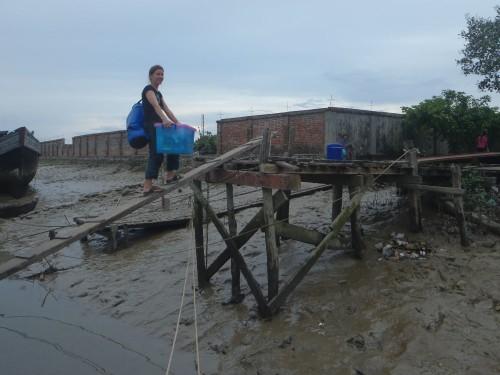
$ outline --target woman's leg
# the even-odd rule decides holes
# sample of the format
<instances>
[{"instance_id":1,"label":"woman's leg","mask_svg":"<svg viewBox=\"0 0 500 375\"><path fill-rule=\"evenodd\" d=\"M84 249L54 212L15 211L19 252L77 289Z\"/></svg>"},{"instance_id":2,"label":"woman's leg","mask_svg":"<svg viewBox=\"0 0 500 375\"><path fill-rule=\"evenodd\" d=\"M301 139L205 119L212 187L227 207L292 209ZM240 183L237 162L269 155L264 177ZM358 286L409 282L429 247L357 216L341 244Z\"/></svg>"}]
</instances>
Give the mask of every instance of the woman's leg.
<instances>
[{"instance_id":1,"label":"woman's leg","mask_svg":"<svg viewBox=\"0 0 500 375\"><path fill-rule=\"evenodd\" d=\"M166 171L166 178L167 182L172 179L176 177L176 172L179 168L179 159L180 159L179 155L175 154L168 154L166 162L167 166Z\"/></svg>"},{"instance_id":2,"label":"woman's leg","mask_svg":"<svg viewBox=\"0 0 500 375\"><path fill-rule=\"evenodd\" d=\"M145 174L144 187L144 191L149 191L153 186L153 179L157 179L160 168L163 161L163 154L158 154L156 151L156 134L154 126L146 126L150 139L149 144L149 148L148 159Z\"/></svg>"}]
</instances>

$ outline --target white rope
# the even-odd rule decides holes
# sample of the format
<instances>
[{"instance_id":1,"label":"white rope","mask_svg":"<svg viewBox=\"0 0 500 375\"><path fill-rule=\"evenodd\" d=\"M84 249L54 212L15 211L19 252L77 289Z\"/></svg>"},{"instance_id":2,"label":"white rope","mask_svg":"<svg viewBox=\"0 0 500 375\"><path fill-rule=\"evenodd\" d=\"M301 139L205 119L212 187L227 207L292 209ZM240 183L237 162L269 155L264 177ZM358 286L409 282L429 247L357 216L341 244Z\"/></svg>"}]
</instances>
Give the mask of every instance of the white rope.
<instances>
[{"instance_id":1,"label":"white rope","mask_svg":"<svg viewBox=\"0 0 500 375\"><path fill-rule=\"evenodd\" d=\"M166 374L167 375L169 374L176 342L180 324L180 321L182 313L182 309L184 304L184 300L186 288L188 277L188 273L190 261L190 252L188 251L187 263L186 267L184 284L182 292L181 300L179 310L175 332L172 344L171 350L167 367Z\"/></svg>"},{"instance_id":2,"label":"white rope","mask_svg":"<svg viewBox=\"0 0 500 375\"><path fill-rule=\"evenodd\" d=\"M193 257L192 270L192 288L193 296L194 318L195 342L196 365L197 375L201 375L201 370L199 353L198 330L197 314L196 293L196 284L195 267L197 260L195 256L195 250L193 220L190 220L190 229L191 235L190 237L191 241L192 259Z\"/></svg>"}]
</instances>

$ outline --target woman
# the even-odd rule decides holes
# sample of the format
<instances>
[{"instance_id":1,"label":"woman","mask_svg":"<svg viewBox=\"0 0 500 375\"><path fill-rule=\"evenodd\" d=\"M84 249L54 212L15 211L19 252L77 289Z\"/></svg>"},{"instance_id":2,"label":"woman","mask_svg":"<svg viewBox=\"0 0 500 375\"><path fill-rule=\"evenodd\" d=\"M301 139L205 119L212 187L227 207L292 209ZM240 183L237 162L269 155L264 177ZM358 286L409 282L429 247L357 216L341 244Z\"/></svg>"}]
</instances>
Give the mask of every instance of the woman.
<instances>
[{"instance_id":1,"label":"woman","mask_svg":"<svg viewBox=\"0 0 500 375\"><path fill-rule=\"evenodd\" d=\"M161 187L153 185L153 179L158 179L158 173L164 158L164 154L158 154L156 150L156 129L154 125L160 123L165 127L169 127L179 122L176 117L166 104L161 93L158 89L164 79L164 70L162 66L158 65L153 65L149 71L149 78L150 84L145 87L142 92L142 100L144 112L144 126L149 136L149 155L145 174L144 187L143 191L145 196L153 192L161 191ZM167 166L165 179L167 183L174 181L178 179L176 172L179 167L179 155L172 155L168 154L166 160Z\"/></svg>"}]
</instances>

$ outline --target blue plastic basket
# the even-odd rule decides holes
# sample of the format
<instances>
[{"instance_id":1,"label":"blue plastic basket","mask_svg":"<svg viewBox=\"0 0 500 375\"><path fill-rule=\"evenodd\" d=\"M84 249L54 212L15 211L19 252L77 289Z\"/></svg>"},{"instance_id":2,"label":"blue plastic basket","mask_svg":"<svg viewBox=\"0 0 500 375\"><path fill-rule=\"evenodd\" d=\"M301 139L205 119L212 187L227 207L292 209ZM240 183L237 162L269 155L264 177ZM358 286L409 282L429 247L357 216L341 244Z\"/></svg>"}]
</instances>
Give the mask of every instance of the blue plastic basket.
<instances>
[{"instance_id":1,"label":"blue plastic basket","mask_svg":"<svg viewBox=\"0 0 500 375\"><path fill-rule=\"evenodd\" d=\"M159 124L155 124L156 130L156 145L157 153L172 154L193 154L194 136L196 129L188 125L182 124L176 124L170 127L166 128Z\"/></svg>"},{"instance_id":2,"label":"blue plastic basket","mask_svg":"<svg viewBox=\"0 0 500 375\"><path fill-rule=\"evenodd\" d=\"M346 157L344 157L345 153L345 149L343 145L339 144L328 144L327 147L327 159L332 160L342 160Z\"/></svg>"}]
</instances>

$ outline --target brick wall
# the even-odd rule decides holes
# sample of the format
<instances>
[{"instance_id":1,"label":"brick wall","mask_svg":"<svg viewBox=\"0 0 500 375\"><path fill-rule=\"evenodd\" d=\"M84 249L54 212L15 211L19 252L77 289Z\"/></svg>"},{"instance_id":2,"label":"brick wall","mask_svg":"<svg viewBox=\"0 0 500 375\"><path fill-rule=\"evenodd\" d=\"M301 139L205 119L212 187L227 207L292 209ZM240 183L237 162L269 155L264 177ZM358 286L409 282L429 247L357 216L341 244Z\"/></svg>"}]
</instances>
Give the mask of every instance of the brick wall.
<instances>
[{"instance_id":1,"label":"brick wall","mask_svg":"<svg viewBox=\"0 0 500 375\"><path fill-rule=\"evenodd\" d=\"M91 158L103 159L140 158L145 158L148 153L148 147L138 150L131 147L128 144L126 131L117 131L113 132L98 133L72 137L72 144L65 144L64 139L60 139L41 142L42 158L80 158L84 159Z\"/></svg>"}]
</instances>

